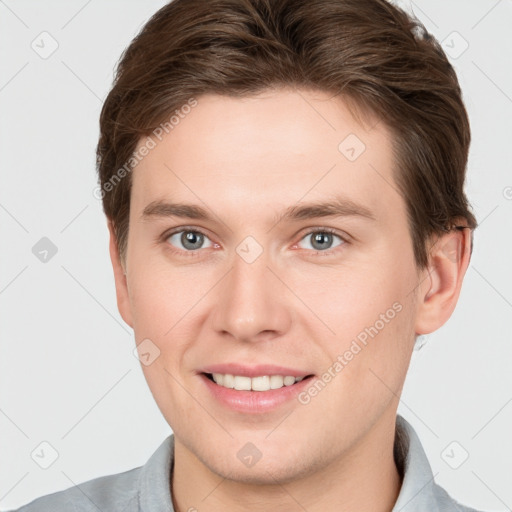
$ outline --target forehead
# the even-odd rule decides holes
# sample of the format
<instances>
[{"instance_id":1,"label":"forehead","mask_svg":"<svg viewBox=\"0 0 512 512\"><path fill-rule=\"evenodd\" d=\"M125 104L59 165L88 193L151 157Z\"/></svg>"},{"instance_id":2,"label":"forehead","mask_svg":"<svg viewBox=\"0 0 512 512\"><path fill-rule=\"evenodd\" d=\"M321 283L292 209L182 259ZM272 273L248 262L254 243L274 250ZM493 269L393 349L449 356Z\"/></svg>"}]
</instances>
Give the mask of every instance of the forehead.
<instances>
[{"instance_id":1,"label":"forehead","mask_svg":"<svg viewBox=\"0 0 512 512\"><path fill-rule=\"evenodd\" d=\"M178 122L159 139L152 137L157 144L140 161L133 172L132 207L140 213L151 202L169 200L205 205L235 215L261 215L266 211L273 220L277 212L300 201L309 202L342 196L366 207L378 216L389 214L389 205L401 200L392 178L393 158L390 133L384 124L373 119L361 124L353 117L343 99L320 91L296 91L283 90L262 93L249 98L237 98L215 95L206 95L196 98L197 104L180 117ZM139 148L148 140L144 138L139 143Z\"/></svg>"}]
</instances>

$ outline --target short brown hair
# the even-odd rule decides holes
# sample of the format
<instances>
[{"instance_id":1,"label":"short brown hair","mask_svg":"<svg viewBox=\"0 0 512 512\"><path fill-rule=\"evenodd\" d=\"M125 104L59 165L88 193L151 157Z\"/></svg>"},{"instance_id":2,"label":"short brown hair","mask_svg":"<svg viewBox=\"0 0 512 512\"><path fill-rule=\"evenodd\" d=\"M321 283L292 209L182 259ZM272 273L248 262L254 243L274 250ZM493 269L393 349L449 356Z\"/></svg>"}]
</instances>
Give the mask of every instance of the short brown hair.
<instances>
[{"instance_id":1,"label":"short brown hair","mask_svg":"<svg viewBox=\"0 0 512 512\"><path fill-rule=\"evenodd\" d=\"M426 30L420 21L384 0L174 0L155 13L125 50L117 66L114 84L104 103L100 118L100 136L97 148L97 166L104 212L112 221L120 254L125 257L129 223L131 176L129 163L140 139L150 134L175 111L203 94L210 93L240 98L279 87L321 90L342 97L359 112L373 115L391 130L396 167L394 171L395 183L405 201L416 263L420 270L428 265L428 241L431 235L444 233L461 223L472 230L478 226L463 190L470 140L470 126L456 74L439 44Z\"/></svg>"}]
</instances>

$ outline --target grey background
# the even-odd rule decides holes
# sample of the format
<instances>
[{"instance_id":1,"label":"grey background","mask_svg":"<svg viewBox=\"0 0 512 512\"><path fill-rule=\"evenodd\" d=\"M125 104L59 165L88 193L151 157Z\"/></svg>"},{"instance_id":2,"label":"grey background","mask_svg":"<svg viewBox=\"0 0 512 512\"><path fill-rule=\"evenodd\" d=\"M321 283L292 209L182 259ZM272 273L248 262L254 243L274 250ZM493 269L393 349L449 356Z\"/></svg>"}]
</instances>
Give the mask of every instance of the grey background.
<instances>
[{"instance_id":1,"label":"grey background","mask_svg":"<svg viewBox=\"0 0 512 512\"><path fill-rule=\"evenodd\" d=\"M94 157L100 108L111 84L113 69L123 49L164 1L0 1L0 131L2 184L0 191L2 258L0 277L1 336L0 381L0 509L15 508L35 498L99 476L123 471L142 465L171 431L154 402L133 352L135 345L132 333L118 314L109 256L107 230L100 203L92 194L96 184ZM416 428L428 455L437 481L458 500L486 510L510 510L512 506L512 376L512 354L510 328L512 317L512 177L510 159L512 99L511 45L512 5L511 0L447 1L408 0L398 3L415 13L438 40L443 41L459 77L472 124L473 140L469 158L467 191L480 225L475 235L475 247L458 305L450 321L437 332L426 337L426 344L414 354L399 410ZM51 49L52 39L59 43L55 53L43 59L40 54ZM50 443L59 456L46 470L40 466L52 462L52 449L40 442ZM58 250L53 256L47 241L39 242L46 236ZM52 36L39 36L45 30Z\"/></svg>"}]
</instances>

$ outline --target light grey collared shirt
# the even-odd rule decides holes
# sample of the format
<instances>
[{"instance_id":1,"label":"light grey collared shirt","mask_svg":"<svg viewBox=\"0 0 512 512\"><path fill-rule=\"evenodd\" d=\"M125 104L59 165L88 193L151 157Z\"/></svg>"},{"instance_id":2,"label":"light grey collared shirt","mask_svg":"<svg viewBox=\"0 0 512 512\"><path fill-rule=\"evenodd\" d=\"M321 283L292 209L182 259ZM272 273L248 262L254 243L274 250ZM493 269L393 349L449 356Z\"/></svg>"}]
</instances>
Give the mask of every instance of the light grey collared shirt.
<instances>
[{"instance_id":1,"label":"light grey collared shirt","mask_svg":"<svg viewBox=\"0 0 512 512\"><path fill-rule=\"evenodd\" d=\"M65 490L41 497L20 508L18 512L174 512L170 488L172 463L174 455L174 435L169 435L143 466L121 473L96 478ZM418 436L411 425L398 414L394 450L396 464L403 477L400 493L392 512L478 512L459 503L449 496L447 492L435 483L431 468Z\"/></svg>"}]
</instances>

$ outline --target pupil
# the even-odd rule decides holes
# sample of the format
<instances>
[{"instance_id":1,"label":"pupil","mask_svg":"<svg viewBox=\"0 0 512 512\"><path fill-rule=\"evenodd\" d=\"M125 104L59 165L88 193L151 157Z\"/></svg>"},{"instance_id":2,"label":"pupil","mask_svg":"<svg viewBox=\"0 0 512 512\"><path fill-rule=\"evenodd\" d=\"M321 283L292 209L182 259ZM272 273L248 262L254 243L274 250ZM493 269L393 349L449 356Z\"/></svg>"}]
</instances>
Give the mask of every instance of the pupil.
<instances>
[{"instance_id":1,"label":"pupil","mask_svg":"<svg viewBox=\"0 0 512 512\"><path fill-rule=\"evenodd\" d=\"M190 249L194 249L199 248L202 242L202 237L203 235L197 232L196 232L188 231L190 232L185 232L182 236L182 240L183 246L188 248ZM191 248L189 245L186 244L191 244L192 246Z\"/></svg>"},{"instance_id":2,"label":"pupil","mask_svg":"<svg viewBox=\"0 0 512 512\"><path fill-rule=\"evenodd\" d=\"M314 243L322 243L329 242L331 235L332 234L319 232L314 235ZM324 244L323 248L321 245L320 248L321 249L326 247Z\"/></svg>"}]
</instances>

